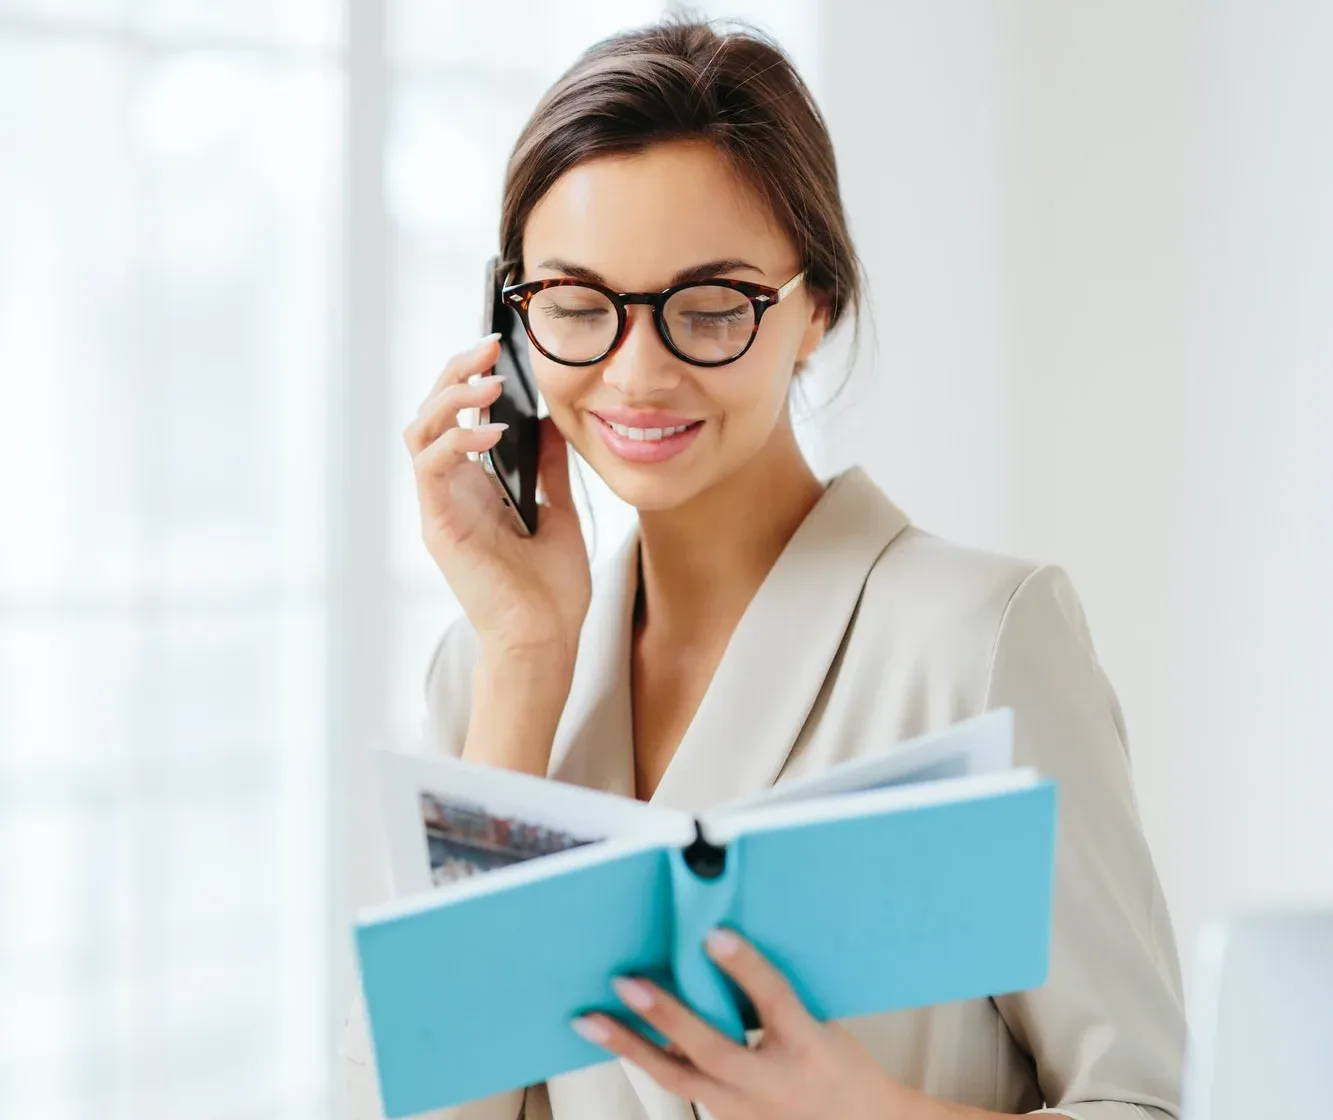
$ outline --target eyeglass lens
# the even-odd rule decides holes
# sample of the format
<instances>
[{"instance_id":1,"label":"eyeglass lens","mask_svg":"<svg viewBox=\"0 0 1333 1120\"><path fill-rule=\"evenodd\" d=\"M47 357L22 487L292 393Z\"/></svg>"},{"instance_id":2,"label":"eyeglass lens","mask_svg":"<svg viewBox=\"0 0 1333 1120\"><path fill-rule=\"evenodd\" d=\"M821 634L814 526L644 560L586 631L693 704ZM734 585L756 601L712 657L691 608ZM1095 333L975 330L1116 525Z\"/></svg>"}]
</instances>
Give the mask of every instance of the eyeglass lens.
<instances>
[{"instance_id":1,"label":"eyeglass lens","mask_svg":"<svg viewBox=\"0 0 1333 1120\"><path fill-rule=\"evenodd\" d=\"M686 287L673 294L664 307L663 325L671 343L685 356L699 362L722 362L741 353L749 341L754 327L754 309L749 297L731 288L707 283ZM528 315L530 328L539 345L556 359L571 362L589 362L606 354L615 342L618 322L615 306L606 294L595 289L571 284L544 289L531 298Z\"/></svg>"}]
</instances>

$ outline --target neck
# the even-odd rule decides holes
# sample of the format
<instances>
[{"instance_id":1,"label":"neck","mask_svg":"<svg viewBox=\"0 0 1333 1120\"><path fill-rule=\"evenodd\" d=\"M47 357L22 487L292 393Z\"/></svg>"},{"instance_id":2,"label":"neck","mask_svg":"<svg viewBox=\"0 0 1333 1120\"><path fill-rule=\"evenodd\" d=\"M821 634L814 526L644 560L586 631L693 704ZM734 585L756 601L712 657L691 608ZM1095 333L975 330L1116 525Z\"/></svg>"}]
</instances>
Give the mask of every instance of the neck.
<instances>
[{"instance_id":1,"label":"neck","mask_svg":"<svg viewBox=\"0 0 1333 1120\"><path fill-rule=\"evenodd\" d=\"M714 628L722 622L735 623L788 542L825 490L802 456L789 422L782 424L762 452L737 472L678 508L640 513L641 582L640 593L641 626L651 619L654 630L687 635Z\"/></svg>"}]
</instances>

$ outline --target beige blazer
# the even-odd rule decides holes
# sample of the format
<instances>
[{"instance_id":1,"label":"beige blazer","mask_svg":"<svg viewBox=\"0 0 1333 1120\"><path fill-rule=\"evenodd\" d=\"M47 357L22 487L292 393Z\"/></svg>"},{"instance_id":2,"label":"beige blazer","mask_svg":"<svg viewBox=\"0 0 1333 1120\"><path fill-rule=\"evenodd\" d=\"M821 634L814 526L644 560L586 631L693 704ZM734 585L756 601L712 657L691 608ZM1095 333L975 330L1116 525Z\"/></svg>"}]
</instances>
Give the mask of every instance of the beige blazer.
<instances>
[{"instance_id":1,"label":"beige blazer","mask_svg":"<svg viewBox=\"0 0 1333 1120\"><path fill-rule=\"evenodd\" d=\"M1047 984L1031 992L856 1019L846 1023L894 1078L941 1098L1007 1113L1044 1110L1080 1120L1161 1120L1178 1117L1184 1028L1179 970L1168 914L1138 818L1119 705L1097 661L1077 597L1062 571L959 547L914 528L862 470L851 470L834 480L787 546L743 615L692 722L651 800L692 812L1002 705L1016 710L1016 762L1034 766L1059 783L1060 809L1051 967ZM548 774L562 780L634 796L629 644L637 575L637 539L632 537L596 580L569 699L557 732ZM515 1120L526 1100L526 1120L693 1120L691 1105L665 1093L636 1068L617 1059L537 1086L432 1114L434 1120ZM430 749L460 753L468 722L474 636L461 624L446 634L427 677ZM344 1073L356 1120L381 1117L362 1011L353 1007L342 1046Z\"/></svg>"}]
</instances>

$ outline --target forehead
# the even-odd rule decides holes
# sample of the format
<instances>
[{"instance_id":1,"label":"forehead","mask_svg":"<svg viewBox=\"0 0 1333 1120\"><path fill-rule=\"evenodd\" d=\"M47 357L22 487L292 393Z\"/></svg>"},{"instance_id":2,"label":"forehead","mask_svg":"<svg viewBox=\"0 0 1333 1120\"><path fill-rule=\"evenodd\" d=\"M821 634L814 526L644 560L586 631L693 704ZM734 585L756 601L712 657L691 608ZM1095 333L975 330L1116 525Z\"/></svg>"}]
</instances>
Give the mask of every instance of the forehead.
<instances>
[{"instance_id":1,"label":"forehead","mask_svg":"<svg viewBox=\"0 0 1333 1120\"><path fill-rule=\"evenodd\" d=\"M680 268L719 258L742 258L775 275L796 260L793 246L756 193L735 174L722 155L705 142L660 144L635 155L602 157L576 165L559 178L535 206L523 233L524 276L546 275L536 267L547 258L561 258L588 267L626 291L660 287Z\"/></svg>"}]
</instances>

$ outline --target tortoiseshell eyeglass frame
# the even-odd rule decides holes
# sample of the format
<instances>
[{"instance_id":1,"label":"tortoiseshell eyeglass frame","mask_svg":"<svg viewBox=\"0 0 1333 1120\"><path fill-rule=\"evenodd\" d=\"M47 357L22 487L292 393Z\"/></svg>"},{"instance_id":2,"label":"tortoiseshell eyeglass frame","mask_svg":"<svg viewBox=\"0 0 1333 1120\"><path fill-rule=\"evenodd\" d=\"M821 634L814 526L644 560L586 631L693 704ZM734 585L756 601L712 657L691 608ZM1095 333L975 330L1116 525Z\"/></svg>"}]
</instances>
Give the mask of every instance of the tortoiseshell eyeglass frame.
<instances>
[{"instance_id":1,"label":"tortoiseshell eyeglass frame","mask_svg":"<svg viewBox=\"0 0 1333 1120\"><path fill-rule=\"evenodd\" d=\"M765 311L779 302L803 281L805 274L803 269L782 285L776 288L747 281L721 278L681 283L658 292L617 292L601 284L573 278L561 278L533 281L506 286L500 291L503 302L518 313L531 342L546 357L562 365L580 367L595 365L610 356L623 341L626 331L628 306L638 304L650 306L658 335L671 353L686 363L699 367L712 368L727 365L740 359L753 344ZM724 287L741 293L751 301L754 317L749 338L738 354L716 361L700 361L682 352L671 339L664 320L666 302L682 290L708 286ZM541 291L561 286L574 286L592 289L605 295L614 306L617 316L617 328L612 342L603 353L583 361L568 361L548 351L536 337L529 322L529 308L532 298Z\"/></svg>"}]
</instances>

